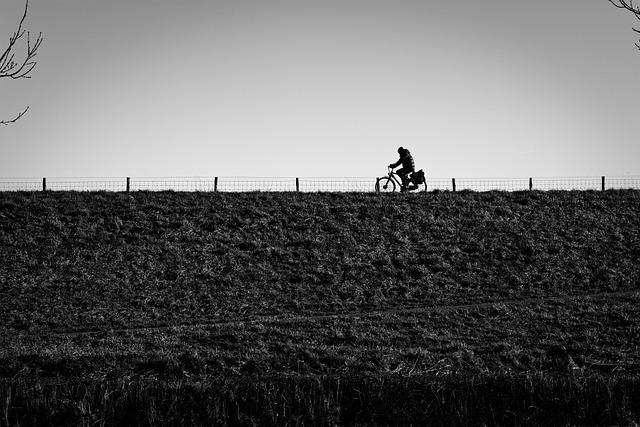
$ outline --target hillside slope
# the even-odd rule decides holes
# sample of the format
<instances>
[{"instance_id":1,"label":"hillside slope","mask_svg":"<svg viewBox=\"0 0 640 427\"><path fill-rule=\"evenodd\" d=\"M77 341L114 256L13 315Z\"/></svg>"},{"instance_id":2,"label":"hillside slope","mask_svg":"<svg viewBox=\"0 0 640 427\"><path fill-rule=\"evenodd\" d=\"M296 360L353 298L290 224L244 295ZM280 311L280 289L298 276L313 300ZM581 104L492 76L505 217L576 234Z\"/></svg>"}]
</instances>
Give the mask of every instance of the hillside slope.
<instances>
[{"instance_id":1,"label":"hillside slope","mask_svg":"<svg viewBox=\"0 0 640 427\"><path fill-rule=\"evenodd\" d=\"M499 299L640 289L640 192L473 193L413 195L337 194L216 194L144 193L122 194L96 193L0 194L0 247L2 288L0 304L11 309L0 312L0 323L14 329L87 329L243 318L249 315L336 313L418 305L451 305Z\"/></svg>"},{"instance_id":2,"label":"hillside slope","mask_svg":"<svg viewBox=\"0 0 640 427\"><path fill-rule=\"evenodd\" d=\"M0 395L7 424L40 425L73 418L77 423L203 425L278 425L300 423L322 425L439 423L465 425L544 424L633 424L640 420L640 208L640 191L534 192L513 193L343 194L249 193L0 193Z\"/></svg>"}]
</instances>

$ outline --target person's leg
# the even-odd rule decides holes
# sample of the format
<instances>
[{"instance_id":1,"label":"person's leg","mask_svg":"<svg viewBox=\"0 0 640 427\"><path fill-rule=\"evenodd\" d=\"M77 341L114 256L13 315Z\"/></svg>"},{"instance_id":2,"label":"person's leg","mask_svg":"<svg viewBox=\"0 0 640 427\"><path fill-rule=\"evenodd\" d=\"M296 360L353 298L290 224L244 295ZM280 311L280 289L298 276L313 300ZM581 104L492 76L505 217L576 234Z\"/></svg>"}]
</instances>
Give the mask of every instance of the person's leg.
<instances>
[{"instance_id":1,"label":"person's leg","mask_svg":"<svg viewBox=\"0 0 640 427\"><path fill-rule=\"evenodd\" d=\"M402 185L406 187L408 184L408 172L404 167L396 171L396 173L400 176L402 183Z\"/></svg>"}]
</instances>

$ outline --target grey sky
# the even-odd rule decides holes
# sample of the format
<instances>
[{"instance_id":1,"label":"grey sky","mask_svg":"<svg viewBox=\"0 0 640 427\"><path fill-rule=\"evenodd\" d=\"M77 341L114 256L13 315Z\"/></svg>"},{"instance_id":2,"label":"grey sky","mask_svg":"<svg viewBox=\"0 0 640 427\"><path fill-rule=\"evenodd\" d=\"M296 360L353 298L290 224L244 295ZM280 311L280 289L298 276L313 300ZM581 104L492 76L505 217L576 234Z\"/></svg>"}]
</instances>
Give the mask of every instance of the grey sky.
<instances>
[{"instance_id":1,"label":"grey sky","mask_svg":"<svg viewBox=\"0 0 640 427\"><path fill-rule=\"evenodd\" d=\"M372 176L384 173L386 165L395 160L399 144L412 150L418 166L434 177L640 175L638 133L640 52L635 49L634 18L603 0L472 1L346 0L301 1L31 0L26 27L45 36L31 80L0 82L0 117L9 118L29 104L29 113L16 124L0 128L0 176ZM24 5L23 0L2 0L0 7L0 36L4 44L16 27Z\"/></svg>"}]
</instances>

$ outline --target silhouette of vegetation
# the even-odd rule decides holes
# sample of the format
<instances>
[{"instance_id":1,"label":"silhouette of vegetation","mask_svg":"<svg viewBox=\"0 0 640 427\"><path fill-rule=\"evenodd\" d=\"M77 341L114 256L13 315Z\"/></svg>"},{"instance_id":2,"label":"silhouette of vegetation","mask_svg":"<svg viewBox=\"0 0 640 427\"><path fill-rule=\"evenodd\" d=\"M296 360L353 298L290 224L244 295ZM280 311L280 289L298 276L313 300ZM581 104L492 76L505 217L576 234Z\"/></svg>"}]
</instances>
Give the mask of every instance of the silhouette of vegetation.
<instances>
[{"instance_id":1,"label":"silhouette of vegetation","mask_svg":"<svg viewBox=\"0 0 640 427\"><path fill-rule=\"evenodd\" d=\"M19 79L30 78L30 74L36 65L35 58L43 40L41 32L39 33L35 40L32 40L30 32L23 29L23 25L26 19L28 11L28 0L26 0L24 13L14 34L10 36L8 46L0 56L0 79L4 78ZM0 125L6 125L16 122L29 110L29 105L14 118L7 120L1 120ZM26 54L20 59L16 58L16 50L21 40L26 43Z\"/></svg>"},{"instance_id":2,"label":"silhouette of vegetation","mask_svg":"<svg viewBox=\"0 0 640 427\"><path fill-rule=\"evenodd\" d=\"M612 4L618 8L626 10L630 12L640 21L640 6L634 5L633 0L609 0ZM634 28L633 27L633 31L640 34L640 29ZM640 50L640 41L634 45Z\"/></svg>"},{"instance_id":3,"label":"silhouette of vegetation","mask_svg":"<svg viewBox=\"0 0 640 427\"><path fill-rule=\"evenodd\" d=\"M560 376L540 373L428 377L421 376L403 377L384 375L353 377L304 376L271 378L247 377L234 379L216 378L195 381L187 379L169 382L137 378L128 378L99 382L80 379L64 382L49 382L0 384L0 401L4 403L3 425L37 426L78 425L172 425L199 426L222 425L273 426L296 425L333 426L368 425L423 425L446 426L471 425L635 425L640 415L640 376L570 375Z\"/></svg>"}]
</instances>

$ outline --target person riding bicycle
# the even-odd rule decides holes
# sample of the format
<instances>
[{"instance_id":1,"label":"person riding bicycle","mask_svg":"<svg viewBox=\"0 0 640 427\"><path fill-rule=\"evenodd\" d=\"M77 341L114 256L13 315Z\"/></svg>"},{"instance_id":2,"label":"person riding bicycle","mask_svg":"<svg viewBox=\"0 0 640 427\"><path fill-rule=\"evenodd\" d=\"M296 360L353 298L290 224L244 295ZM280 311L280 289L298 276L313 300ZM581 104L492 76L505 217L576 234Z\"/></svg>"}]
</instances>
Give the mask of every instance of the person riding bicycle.
<instances>
[{"instance_id":1,"label":"person riding bicycle","mask_svg":"<svg viewBox=\"0 0 640 427\"><path fill-rule=\"evenodd\" d=\"M397 170L396 172L400 177L402 181L402 185L406 188L410 181L409 178L409 174L415 172L415 164L413 158L408 149L399 146L398 151L400 157L398 161L388 166L392 169L402 164L402 168Z\"/></svg>"}]
</instances>

